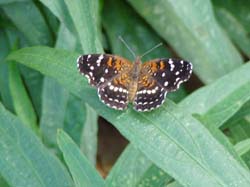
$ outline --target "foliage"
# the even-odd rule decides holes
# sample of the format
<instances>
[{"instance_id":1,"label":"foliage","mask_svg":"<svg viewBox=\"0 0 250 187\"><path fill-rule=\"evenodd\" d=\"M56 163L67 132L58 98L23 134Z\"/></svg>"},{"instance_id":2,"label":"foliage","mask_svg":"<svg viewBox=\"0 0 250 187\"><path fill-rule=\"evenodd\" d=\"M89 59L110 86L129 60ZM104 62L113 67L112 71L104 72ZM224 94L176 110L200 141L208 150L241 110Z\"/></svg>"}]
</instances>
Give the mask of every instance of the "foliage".
<instances>
[{"instance_id":1,"label":"foliage","mask_svg":"<svg viewBox=\"0 0 250 187\"><path fill-rule=\"evenodd\" d=\"M113 187L118 186L144 187L155 186L159 187L188 186L196 187L204 186L208 187L227 186L250 187L250 64L247 60L250 56L250 29L249 25L250 6L246 6L247 2L229 0L225 1L219 0L189 0L183 1L167 0L129 1L117 0L42 0L38 1L24 0L0 0L0 29L0 187L16 186L57 187L79 186L84 187L99 186ZM119 34L125 39L137 54L141 54L159 42L164 42L164 46L147 55L145 59L176 56L193 62L196 78L192 78L187 87L181 87L179 91L170 94L164 105L160 108L151 112L139 113L130 108L125 111L118 111L108 108L99 101L96 92L78 72L76 66L76 59L81 54L109 52L120 55L133 60L127 49L118 39ZM115 126L130 143L116 162L105 180L103 179L95 168L97 145L97 116L101 116ZM200 88L195 85L190 94L190 86L198 78L204 85Z\"/></svg>"}]
</instances>

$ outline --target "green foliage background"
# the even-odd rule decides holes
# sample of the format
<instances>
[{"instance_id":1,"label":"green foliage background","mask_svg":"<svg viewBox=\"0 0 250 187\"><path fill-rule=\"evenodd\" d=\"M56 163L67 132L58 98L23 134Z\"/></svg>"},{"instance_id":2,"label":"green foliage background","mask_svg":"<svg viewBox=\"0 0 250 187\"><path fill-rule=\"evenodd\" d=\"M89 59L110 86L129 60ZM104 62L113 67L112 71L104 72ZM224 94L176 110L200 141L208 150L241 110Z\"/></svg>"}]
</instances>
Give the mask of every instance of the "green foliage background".
<instances>
[{"instance_id":1,"label":"green foliage background","mask_svg":"<svg viewBox=\"0 0 250 187\"><path fill-rule=\"evenodd\" d=\"M200 187L250 187L250 64L248 60L250 56L250 2L242 0L146 0L42 0L38 1L24 0L0 0L0 187L74 187L128 187L181 187L185 186ZM174 94L170 94L164 105L157 110L147 113L139 113L130 109L123 111L116 111L108 108L99 101L96 92L78 72L76 66L76 59L81 54L110 52L133 60L131 55L118 39L120 34L139 55L163 40L168 47L157 48L144 59L175 56L191 61L194 66L194 72L204 85L190 93L183 87ZM106 179L102 178L95 168L97 145L97 118L99 114L117 128L130 142L113 167Z\"/></svg>"}]
</instances>

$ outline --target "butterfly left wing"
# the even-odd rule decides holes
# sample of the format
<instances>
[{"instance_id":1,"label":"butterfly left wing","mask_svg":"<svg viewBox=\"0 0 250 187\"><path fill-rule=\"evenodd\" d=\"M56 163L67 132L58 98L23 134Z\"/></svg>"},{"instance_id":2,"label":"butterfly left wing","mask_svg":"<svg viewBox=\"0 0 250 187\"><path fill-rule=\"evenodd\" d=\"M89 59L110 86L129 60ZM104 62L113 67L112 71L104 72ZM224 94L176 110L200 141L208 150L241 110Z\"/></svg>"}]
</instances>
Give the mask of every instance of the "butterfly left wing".
<instances>
[{"instance_id":1,"label":"butterfly left wing","mask_svg":"<svg viewBox=\"0 0 250 187\"><path fill-rule=\"evenodd\" d=\"M129 101L128 96L128 85L130 81L130 78L129 78L127 73L125 72L120 74L114 78L105 85L105 84L99 87L98 88L98 95L102 102L104 103L111 108L117 109L118 110L122 110L126 109Z\"/></svg>"},{"instance_id":2,"label":"butterfly left wing","mask_svg":"<svg viewBox=\"0 0 250 187\"><path fill-rule=\"evenodd\" d=\"M132 67L132 63L128 60L124 58L115 55L101 54L90 54L88 55L83 55L78 58L77 63L78 69L81 74L88 78L90 84L98 88L98 95L101 101L110 107L115 109L122 110L127 108L128 102L128 73Z\"/></svg>"},{"instance_id":3,"label":"butterfly left wing","mask_svg":"<svg viewBox=\"0 0 250 187\"><path fill-rule=\"evenodd\" d=\"M182 60L172 59L168 59L162 58L164 59L157 59L146 62L143 64L138 83L138 88L134 102L134 106L135 110L142 111L146 111L154 109L160 106L164 101L167 93L177 90L179 88L180 84L186 81L190 78L192 71L192 63Z\"/></svg>"},{"instance_id":4,"label":"butterfly left wing","mask_svg":"<svg viewBox=\"0 0 250 187\"><path fill-rule=\"evenodd\" d=\"M79 72L87 78L90 84L91 85L97 87L105 83L103 82L111 81L114 77L118 75L122 72L124 72L131 68L132 66L131 62L121 57L115 55L103 54L89 54L87 55L83 55L78 57L77 61L77 65Z\"/></svg>"}]
</instances>

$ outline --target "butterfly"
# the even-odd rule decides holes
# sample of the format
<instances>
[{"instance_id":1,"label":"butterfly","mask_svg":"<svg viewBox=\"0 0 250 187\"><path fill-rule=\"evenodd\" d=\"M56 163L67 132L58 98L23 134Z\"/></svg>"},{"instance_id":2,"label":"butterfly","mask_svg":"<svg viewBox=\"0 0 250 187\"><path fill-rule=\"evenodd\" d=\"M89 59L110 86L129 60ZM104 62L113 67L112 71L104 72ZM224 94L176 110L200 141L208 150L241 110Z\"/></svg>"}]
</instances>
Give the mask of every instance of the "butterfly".
<instances>
[{"instance_id":1,"label":"butterfly","mask_svg":"<svg viewBox=\"0 0 250 187\"><path fill-rule=\"evenodd\" d=\"M101 101L111 108L119 110L125 110L128 106L129 102L133 102L133 108L137 111L149 111L159 107L164 103L167 93L175 91L179 88L180 84L188 80L192 73L192 64L187 61L169 58L161 58L148 61L149 62L142 63L140 57L137 57L134 63L120 56L107 54L89 54L80 56L77 60L77 67L80 73L86 77L91 85L97 88L98 95Z\"/></svg>"}]
</instances>

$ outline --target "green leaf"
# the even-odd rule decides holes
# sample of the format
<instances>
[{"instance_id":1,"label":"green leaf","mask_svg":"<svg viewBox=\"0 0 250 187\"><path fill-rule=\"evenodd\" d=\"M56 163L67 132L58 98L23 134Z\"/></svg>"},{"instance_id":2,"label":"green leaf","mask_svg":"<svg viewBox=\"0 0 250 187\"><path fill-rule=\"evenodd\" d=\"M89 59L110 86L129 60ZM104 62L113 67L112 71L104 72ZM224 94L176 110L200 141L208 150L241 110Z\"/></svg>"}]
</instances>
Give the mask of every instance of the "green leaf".
<instances>
[{"instance_id":1,"label":"green leaf","mask_svg":"<svg viewBox=\"0 0 250 187\"><path fill-rule=\"evenodd\" d=\"M230 12L240 22L249 33L250 31L249 18L248 18L250 7L250 2L248 1L239 1L227 0L226 2L223 0L213 0L215 7L219 7L222 8L222 7ZM245 3L242 3L243 2Z\"/></svg>"},{"instance_id":2,"label":"green leaf","mask_svg":"<svg viewBox=\"0 0 250 187\"><path fill-rule=\"evenodd\" d=\"M9 186L5 179L1 176L0 177L0 187L9 187Z\"/></svg>"},{"instance_id":3,"label":"green leaf","mask_svg":"<svg viewBox=\"0 0 250 187\"><path fill-rule=\"evenodd\" d=\"M151 48L158 44L162 42L162 39L156 35L156 34L139 15L135 13L131 7L122 0L107 0L104 5L103 16L103 24L110 42L112 51L115 54L121 55L125 57L134 61L135 59L125 45L120 41L118 37L121 36L132 48L136 55L141 55ZM143 58L144 61L152 60L153 58L170 57L170 52L164 47L166 46L161 46L150 53Z\"/></svg>"},{"instance_id":4,"label":"green leaf","mask_svg":"<svg viewBox=\"0 0 250 187\"><path fill-rule=\"evenodd\" d=\"M238 154L241 155L241 156L250 151L250 139L248 139L250 138L246 139L240 142L235 145L235 148Z\"/></svg>"},{"instance_id":5,"label":"green leaf","mask_svg":"<svg viewBox=\"0 0 250 187\"><path fill-rule=\"evenodd\" d=\"M113 124L134 146L138 148L152 161L160 168L176 179L184 186L220 186L241 185L242 187L250 185L249 174L226 150L222 145L218 143L203 125L195 119L188 115L185 109L177 106L168 99L165 105L158 109L149 113L139 113L129 109L123 112L110 109L101 103L97 98L96 91L87 84L86 79L82 78L78 73L74 63L78 56L78 54L67 52L63 50L52 49L47 47L34 47L19 50L14 52L8 56L7 60L14 60L40 71L44 74L55 77L66 88L92 106L102 116ZM249 65L244 65L246 70ZM230 83L227 87L232 87Z\"/></svg>"},{"instance_id":6,"label":"green leaf","mask_svg":"<svg viewBox=\"0 0 250 187\"><path fill-rule=\"evenodd\" d=\"M61 24L64 24L71 33L74 34L76 33L74 26L73 21L67 9L67 7L64 1L62 0L52 0L54 1L48 0L40 0L49 10L60 20Z\"/></svg>"},{"instance_id":7,"label":"green leaf","mask_svg":"<svg viewBox=\"0 0 250 187\"><path fill-rule=\"evenodd\" d=\"M0 104L0 170L0 174L6 181L10 186L27 186L34 187L32 186L41 187L56 186L65 187L72 186L72 182L70 177L67 171L59 161L56 157L52 156L48 151L31 131L22 124L18 118L9 112Z\"/></svg>"},{"instance_id":8,"label":"green leaf","mask_svg":"<svg viewBox=\"0 0 250 187\"><path fill-rule=\"evenodd\" d=\"M247 102L246 102L236 114L229 119L228 120L222 127L222 128L226 128L234 126L238 121L242 120L242 118L248 115L250 110L250 101L249 101Z\"/></svg>"},{"instance_id":9,"label":"green leaf","mask_svg":"<svg viewBox=\"0 0 250 187\"><path fill-rule=\"evenodd\" d=\"M250 99L249 89L249 85L250 77L247 69L250 69L250 64L244 65L233 72L226 75L216 81L212 84L204 87L200 89L184 99L179 105L182 107L187 109L186 113L191 113L195 115L208 129L219 142L227 148L230 153L244 166L245 166L242 160L236 152L231 144L223 134L218 128L228 119L234 115L243 105L247 101ZM230 86L224 86L231 80L232 80ZM244 75L244 78L240 77Z\"/></svg>"},{"instance_id":10,"label":"green leaf","mask_svg":"<svg viewBox=\"0 0 250 187\"><path fill-rule=\"evenodd\" d=\"M249 33L234 15L226 9L223 7L218 8L218 7L215 6L215 11L218 20L228 34L232 40L246 55L250 56L250 40Z\"/></svg>"},{"instance_id":11,"label":"green leaf","mask_svg":"<svg viewBox=\"0 0 250 187\"><path fill-rule=\"evenodd\" d=\"M215 19L210 1L206 0L206 1L193 0L181 1L169 0L171 1L160 0L156 1L152 0L146 1L142 0L132 1L134 0L129 0L129 2L137 11L154 29L162 37L184 58L193 62L195 72L204 83L209 83L231 71L238 67L242 62L241 56L236 50L225 34L222 32Z\"/></svg>"},{"instance_id":12,"label":"green leaf","mask_svg":"<svg viewBox=\"0 0 250 187\"><path fill-rule=\"evenodd\" d=\"M0 5L5 4L17 2L29 1L31 0L1 0L0 3Z\"/></svg>"},{"instance_id":13,"label":"green leaf","mask_svg":"<svg viewBox=\"0 0 250 187\"><path fill-rule=\"evenodd\" d=\"M96 26L97 23L95 17L97 17L98 11L99 10L95 8L96 2L95 1L83 0L65 0L65 3L69 11L69 13L72 18L74 25L76 31L80 40L81 45L84 52L85 53L91 53L102 52L102 48L101 43L98 37L98 28Z\"/></svg>"},{"instance_id":14,"label":"green leaf","mask_svg":"<svg viewBox=\"0 0 250 187\"><path fill-rule=\"evenodd\" d=\"M250 78L249 81L235 90L218 103L214 106L209 109L203 116L202 114L202 120L205 124L210 125L211 125L216 128L218 128L231 117L248 101L250 100L250 91L249 93L250 87Z\"/></svg>"},{"instance_id":15,"label":"green leaf","mask_svg":"<svg viewBox=\"0 0 250 187\"><path fill-rule=\"evenodd\" d=\"M202 123L203 123L213 136L215 138L228 150L235 159L239 161L239 162L242 166L246 167L246 165L242 159L237 153L234 148L232 144L221 130L213 126L213 123L209 123L205 121L202 117L203 116L199 116L195 115L196 118Z\"/></svg>"},{"instance_id":16,"label":"green leaf","mask_svg":"<svg viewBox=\"0 0 250 187\"><path fill-rule=\"evenodd\" d=\"M8 55L10 49L7 36L5 32L2 30L0 30L0 69L0 95L2 102L5 106L7 108L12 111L14 111L13 106L13 104L9 88L9 78L8 67L7 63L6 62L5 64L3 59Z\"/></svg>"},{"instance_id":17,"label":"green leaf","mask_svg":"<svg viewBox=\"0 0 250 187\"><path fill-rule=\"evenodd\" d=\"M57 81L51 78L46 77L44 80L42 96L42 113L40 123L40 129L46 145L51 148L57 148L56 135L57 131L59 128L63 128L65 115L66 108L68 100L69 94L61 85L59 85Z\"/></svg>"},{"instance_id":18,"label":"green leaf","mask_svg":"<svg viewBox=\"0 0 250 187\"><path fill-rule=\"evenodd\" d=\"M175 181L171 183L167 185L165 186L167 187L184 187L182 185Z\"/></svg>"},{"instance_id":19,"label":"green leaf","mask_svg":"<svg viewBox=\"0 0 250 187\"><path fill-rule=\"evenodd\" d=\"M155 186L160 187L168 182L173 179L156 166L149 160L137 149L130 144L130 145L126 147L126 148L113 167L106 180L106 185L104 186L110 187L114 187L118 186L121 187L125 187L129 186L138 187L142 186L147 187Z\"/></svg>"},{"instance_id":20,"label":"green leaf","mask_svg":"<svg viewBox=\"0 0 250 187\"><path fill-rule=\"evenodd\" d=\"M40 10L41 10L44 15L49 28L53 34L53 39L55 35L57 35L60 24L56 16L45 6L41 6ZM40 5L39 3L38 5Z\"/></svg>"},{"instance_id":21,"label":"green leaf","mask_svg":"<svg viewBox=\"0 0 250 187\"><path fill-rule=\"evenodd\" d=\"M249 75L250 67L250 63L246 63L238 68L234 71L228 74L214 82L214 83L207 86L203 87L190 95L183 100L181 101L180 106L185 109L189 109L185 112L189 113L194 114L200 114L200 115L204 114L209 110L227 97L236 90L238 89L245 84L249 82L250 78L250 73Z\"/></svg>"},{"instance_id":22,"label":"green leaf","mask_svg":"<svg viewBox=\"0 0 250 187\"><path fill-rule=\"evenodd\" d=\"M40 118L41 114L41 107L42 93L43 81L44 77L38 72L25 66L19 66L20 72L23 78L23 80L27 89L28 94L29 94L35 109L36 113Z\"/></svg>"},{"instance_id":23,"label":"green leaf","mask_svg":"<svg viewBox=\"0 0 250 187\"><path fill-rule=\"evenodd\" d=\"M81 138L80 147L82 151L91 163L95 166L96 162L97 149L98 137L97 138L98 130L98 115L96 112L96 111L86 104L86 117L83 129Z\"/></svg>"},{"instance_id":24,"label":"green leaf","mask_svg":"<svg viewBox=\"0 0 250 187\"><path fill-rule=\"evenodd\" d=\"M76 49L76 39L67 28L64 24L61 24L59 29L56 43L56 47L60 49L65 49L70 50L74 51L72 50ZM80 50L79 51L80 53Z\"/></svg>"},{"instance_id":25,"label":"green leaf","mask_svg":"<svg viewBox=\"0 0 250 187\"><path fill-rule=\"evenodd\" d=\"M36 114L32 105L32 103L28 95L23 83L20 75L19 70L15 62L10 62L9 65L9 82L10 90L13 101L14 109L16 113L23 123L33 130L34 132L38 133L37 118Z\"/></svg>"},{"instance_id":26,"label":"green leaf","mask_svg":"<svg viewBox=\"0 0 250 187\"><path fill-rule=\"evenodd\" d=\"M88 162L87 158L82 154L80 150L77 146L68 135L61 130L59 130L58 133L58 144L60 148L63 153L64 158L70 171L74 181L76 187L100 187L104 186L104 182L103 180L92 165Z\"/></svg>"},{"instance_id":27,"label":"green leaf","mask_svg":"<svg viewBox=\"0 0 250 187\"><path fill-rule=\"evenodd\" d=\"M70 135L70 136L74 141L77 145L80 145L84 126L85 125L86 117L87 114L85 104L83 101L71 94L70 93L68 100L66 109L64 117L64 124L63 129L66 133ZM96 143L93 143L94 147L96 147ZM90 140L91 140L92 143L92 139L89 139L88 139L90 144ZM95 137L94 140L95 142Z\"/></svg>"},{"instance_id":28,"label":"green leaf","mask_svg":"<svg viewBox=\"0 0 250 187\"><path fill-rule=\"evenodd\" d=\"M39 10L36 6L33 1L29 1L25 2L19 2L7 4L1 7L4 11L4 12L11 20L15 25L24 35L31 45L51 45L52 43L52 39L51 34L42 15Z\"/></svg>"},{"instance_id":29,"label":"green leaf","mask_svg":"<svg viewBox=\"0 0 250 187\"><path fill-rule=\"evenodd\" d=\"M250 138L250 125L249 121L245 120L247 119L241 118L243 119L236 121L238 122L231 124L233 125L228 128L229 130L229 135L232 139L232 142L235 143L239 142L245 139Z\"/></svg>"},{"instance_id":30,"label":"green leaf","mask_svg":"<svg viewBox=\"0 0 250 187\"><path fill-rule=\"evenodd\" d=\"M248 166L249 170L250 168L250 150L248 153L242 156L244 160Z\"/></svg>"}]
</instances>

